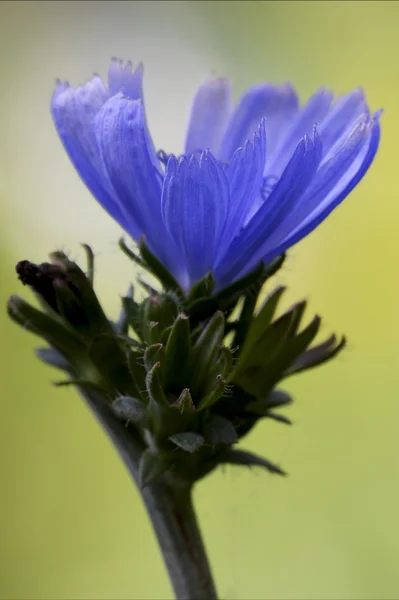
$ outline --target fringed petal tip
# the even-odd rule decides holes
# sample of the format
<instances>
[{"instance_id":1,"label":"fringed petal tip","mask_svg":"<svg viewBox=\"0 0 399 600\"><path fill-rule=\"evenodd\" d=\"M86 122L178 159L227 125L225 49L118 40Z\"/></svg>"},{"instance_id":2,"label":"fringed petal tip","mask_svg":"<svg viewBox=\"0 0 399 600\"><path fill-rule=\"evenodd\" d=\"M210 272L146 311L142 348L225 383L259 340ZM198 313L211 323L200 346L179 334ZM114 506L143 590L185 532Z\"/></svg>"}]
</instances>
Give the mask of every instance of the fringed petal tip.
<instances>
[{"instance_id":1,"label":"fringed petal tip","mask_svg":"<svg viewBox=\"0 0 399 600\"><path fill-rule=\"evenodd\" d=\"M142 97L143 66L141 62L134 68L132 61L124 61L115 57L111 59L111 60L108 72L108 87L110 96L116 95L119 92L123 92L125 96L135 99Z\"/></svg>"}]
</instances>

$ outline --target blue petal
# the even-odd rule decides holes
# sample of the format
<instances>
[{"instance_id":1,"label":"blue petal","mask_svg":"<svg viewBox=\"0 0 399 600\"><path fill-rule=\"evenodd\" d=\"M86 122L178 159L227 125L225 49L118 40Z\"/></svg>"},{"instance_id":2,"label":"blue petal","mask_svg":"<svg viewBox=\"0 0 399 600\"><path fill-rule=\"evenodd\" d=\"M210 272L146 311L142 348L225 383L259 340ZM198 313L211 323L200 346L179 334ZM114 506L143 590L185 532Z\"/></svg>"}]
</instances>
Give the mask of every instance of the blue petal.
<instances>
[{"instance_id":1,"label":"blue petal","mask_svg":"<svg viewBox=\"0 0 399 600\"><path fill-rule=\"evenodd\" d=\"M292 219L285 224L284 231L280 232L280 242L264 256L264 261L269 261L296 243L312 231L337 207L362 179L371 165L378 149L380 137L379 112L372 120L357 127L339 153L322 166L314 182L301 200L298 212L292 215Z\"/></svg>"},{"instance_id":2,"label":"blue petal","mask_svg":"<svg viewBox=\"0 0 399 600\"><path fill-rule=\"evenodd\" d=\"M266 84L262 84L248 89L241 99L230 119L218 156L222 160L230 160L235 150L244 144L246 140L251 138L263 117L267 118L266 130L268 153L273 151L285 129L298 109L298 100L295 92L291 86L287 84L279 87Z\"/></svg>"},{"instance_id":3,"label":"blue petal","mask_svg":"<svg viewBox=\"0 0 399 600\"><path fill-rule=\"evenodd\" d=\"M162 197L162 207L165 223L170 236L178 247L187 266L188 278L187 286L191 285L211 270L214 262L214 257L227 214L229 201L227 181L224 170L208 151L201 155L199 162L193 154L190 158L182 157L178 163L174 155L169 159L166 171Z\"/></svg>"},{"instance_id":4,"label":"blue petal","mask_svg":"<svg viewBox=\"0 0 399 600\"><path fill-rule=\"evenodd\" d=\"M361 115L365 114L369 114L363 91L359 88L350 93L340 98L336 101L332 109L326 117L320 124L319 129L320 135L323 141L323 148L325 157L336 143L339 142L340 138L346 138L351 131Z\"/></svg>"},{"instance_id":5,"label":"blue petal","mask_svg":"<svg viewBox=\"0 0 399 600\"><path fill-rule=\"evenodd\" d=\"M253 141L247 141L243 147L236 150L226 170L229 187L230 202L228 215L215 259L216 262L221 258L233 239L239 234L259 194L263 180L263 174L266 155L266 141L265 120L264 118L259 126L258 131L253 137Z\"/></svg>"},{"instance_id":6,"label":"blue petal","mask_svg":"<svg viewBox=\"0 0 399 600\"><path fill-rule=\"evenodd\" d=\"M201 152L208 149L215 153L218 149L227 124L230 113L231 97L231 85L229 80L225 78L218 78L210 81L200 86L194 98L188 129L185 147L185 153L189 154L197 152Z\"/></svg>"},{"instance_id":7,"label":"blue petal","mask_svg":"<svg viewBox=\"0 0 399 600\"><path fill-rule=\"evenodd\" d=\"M132 63L129 60L126 64L121 60L114 58L111 62L108 74L108 83L109 93L111 96L121 92L127 97L131 99L142 99L142 90L143 68L141 64L133 71Z\"/></svg>"},{"instance_id":8,"label":"blue petal","mask_svg":"<svg viewBox=\"0 0 399 600\"><path fill-rule=\"evenodd\" d=\"M279 178L293 153L298 142L306 135L311 135L315 124L322 122L328 113L333 99L333 93L321 87L309 100L303 108L297 113L280 141L276 150L272 154L268 153L265 172Z\"/></svg>"},{"instance_id":9,"label":"blue petal","mask_svg":"<svg viewBox=\"0 0 399 600\"><path fill-rule=\"evenodd\" d=\"M109 99L97 115L95 123L95 131L100 154L105 174L121 203L129 214L130 233L136 240L145 233L150 248L167 267L173 271L175 267L175 263L172 244L165 240L165 229L161 213L161 182L152 163L148 148L143 105L140 100L130 100L119 94Z\"/></svg>"},{"instance_id":10,"label":"blue petal","mask_svg":"<svg viewBox=\"0 0 399 600\"><path fill-rule=\"evenodd\" d=\"M82 86L74 88L66 84L59 83L52 97L51 110L57 131L72 162L83 180L89 189L110 215L120 223L122 227L127 228L127 221L115 195L112 189L102 177L102 167L94 132L94 122L96 115L108 98L108 93L100 77L95 76L91 81Z\"/></svg>"},{"instance_id":11,"label":"blue petal","mask_svg":"<svg viewBox=\"0 0 399 600\"><path fill-rule=\"evenodd\" d=\"M250 270L252 264L260 261L262 257L261 252L266 240L285 218L286 214L290 212L309 185L315 175L322 156L322 145L315 131L313 140L306 136L298 145L282 176L270 195L239 236L233 241L224 258L216 268L216 277L218 282L223 285L234 280L241 272Z\"/></svg>"}]
</instances>

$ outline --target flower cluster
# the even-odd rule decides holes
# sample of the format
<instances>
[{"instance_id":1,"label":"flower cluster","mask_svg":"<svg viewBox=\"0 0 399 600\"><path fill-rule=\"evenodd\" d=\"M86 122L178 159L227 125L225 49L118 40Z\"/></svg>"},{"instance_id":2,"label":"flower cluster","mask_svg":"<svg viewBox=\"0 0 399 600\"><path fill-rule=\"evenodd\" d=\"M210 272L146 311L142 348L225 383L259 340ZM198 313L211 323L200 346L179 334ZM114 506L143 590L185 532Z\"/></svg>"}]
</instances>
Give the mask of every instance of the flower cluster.
<instances>
[{"instance_id":1,"label":"flower cluster","mask_svg":"<svg viewBox=\"0 0 399 600\"><path fill-rule=\"evenodd\" d=\"M276 86L268 84L254 85L244 93L236 106L232 107L230 82L226 79L214 79L202 85L195 94L183 155L179 157L156 151L147 126L142 89L143 68L113 60L110 67L107 86L98 75L83 86L75 88L65 83L58 83L52 102L52 112L57 130L72 161L86 185L101 204L136 242L144 235L149 248L175 278L186 292L206 274L212 272L218 290L247 274L261 263L268 263L312 231L348 194L366 173L377 151L380 135L379 112L371 116L363 92L359 89L334 101L332 92L322 88L301 108L295 90L289 85Z\"/></svg>"}]
</instances>

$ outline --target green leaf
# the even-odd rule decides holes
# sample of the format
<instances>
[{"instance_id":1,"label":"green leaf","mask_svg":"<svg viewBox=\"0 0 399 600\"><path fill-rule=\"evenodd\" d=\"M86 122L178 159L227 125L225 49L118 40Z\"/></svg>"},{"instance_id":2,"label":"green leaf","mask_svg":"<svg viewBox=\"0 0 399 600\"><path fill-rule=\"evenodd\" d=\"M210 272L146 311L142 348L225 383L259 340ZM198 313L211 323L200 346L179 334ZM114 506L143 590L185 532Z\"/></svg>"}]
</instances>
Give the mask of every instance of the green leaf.
<instances>
[{"instance_id":1,"label":"green leaf","mask_svg":"<svg viewBox=\"0 0 399 600\"><path fill-rule=\"evenodd\" d=\"M147 268L161 283L165 290L172 290L178 293L181 298L184 298L184 293L177 281L160 261L151 253L146 244L144 236L142 236L138 245L142 259L144 262Z\"/></svg>"},{"instance_id":2,"label":"green leaf","mask_svg":"<svg viewBox=\"0 0 399 600\"><path fill-rule=\"evenodd\" d=\"M236 430L231 422L223 417L219 416L214 416L207 424L204 429L204 435L206 440L212 445L225 444L230 445L238 442Z\"/></svg>"},{"instance_id":3,"label":"green leaf","mask_svg":"<svg viewBox=\"0 0 399 600\"><path fill-rule=\"evenodd\" d=\"M246 466L251 467L256 466L260 466L272 473L282 475L286 475L286 473L277 465L264 458L247 451L235 449L231 449L228 453L223 454L219 462L223 464L228 464Z\"/></svg>"},{"instance_id":4,"label":"green leaf","mask_svg":"<svg viewBox=\"0 0 399 600\"><path fill-rule=\"evenodd\" d=\"M146 449L141 456L139 464L139 475L141 488L143 488L158 478L168 469L168 465L159 454L156 450L150 449Z\"/></svg>"},{"instance_id":5,"label":"green leaf","mask_svg":"<svg viewBox=\"0 0 399 600\"><path fill-rule=\"evenodd\" d=\"M172 435L168 439L173 442L177 446L181 449L187 452L192 453L199 449L203 444L205 440L202 435L196 433L190 432L183 432Z\"/></svg>"},{"instance_id":6,"label":"green leaf","mask_svg":"<svg viewBox=\"0 0 399 600\"><path fill-rule=\"evenodd\" d=\"M129 422L137 424L144 424L146 420L147 415L146 408L145 404L140 400L134 397L128 396L118 396L112 404L112 407L117 416Z\"/></svg>"}]
</instances>

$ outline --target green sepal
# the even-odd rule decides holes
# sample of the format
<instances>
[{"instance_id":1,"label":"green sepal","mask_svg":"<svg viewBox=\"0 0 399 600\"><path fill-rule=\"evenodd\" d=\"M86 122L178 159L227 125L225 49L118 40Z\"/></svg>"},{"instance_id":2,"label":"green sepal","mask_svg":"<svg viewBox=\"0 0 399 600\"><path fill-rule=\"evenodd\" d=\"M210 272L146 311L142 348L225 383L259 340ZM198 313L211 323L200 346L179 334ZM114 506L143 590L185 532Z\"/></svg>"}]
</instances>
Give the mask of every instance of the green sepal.
<instances>
[{"instance_id":1,"label":"green sepal","mask_svg":"<svg viewBox=\"0 0 399 600\"><path fill-rule=\"evenodd\" d=\"M172 326L179 313L179 308L172 293L151 295L144 300L140 307L140 327L143 339L149 343L155 343L160 341L163 331ZM155 322L157 325L157 329L155 333L153 329Z\"/></svg>"},{"instance_id":2,"label":"green sepal","mask_svg":"<svg viewBox=\"0 0 399 600\"><path fill-rule=\"evenodd\" d=\"M115 324L115 330L118 335L126 336L128 333L130 321L130 316L127 309L126 310L124 299L129 303L133 301L134 295L134 289L132 285L130 285L125 297L122 297L122 305L120 313L118 320Z\"/></svg>"},{"instance_id":3,"label":"green sepal","mask_svg":"<svg viewBox=\"0 0 399 600\"><path fill-rule=\"evenodd\" d=\"M187 361L191 351L190 326L188 316L181 314L176 318L171 330L169 336L166 346L166 351L164 375L165 385L166 389L180 389L188 386L187 369Z\"/></svg>"},{"instance_id":4,"label":"green sepal","mask_svg":"<svg viewBox=\"0 0 399 600\"><path fill-rule=\"evenodd\" d=\"M146 265L144 261L133 251L127 246L123 238L121 238L118 243L118 244L120 248L126 256L134 262L141 267L146 268Z\"/></svg>"},{"instance_id":5,"label":"green sepal","mask_svg":"<svg viewBox=\"0 0 399 600\"><path fill-rule=\"evenodd\" d=\"M87 315L76 295L69 286L67 281L63 280L54 280L53 285L57 302L58 311L60 315L67 323L81 334L89 333L89 336L92 330L91 324L88 321Z\"/></svg>"},{"instance_id":6,"label":"green sepal","mask_svg":"<svg viewBox=\"0 0 399 600\"><path fill-rule=\"evenodd\" d=\"M219 305L216 299L211 297L207 297L203 298L199 298L191 303L187 305L186 309L187 314L190 318L191 328L193 329L200 323L212 317L213 314L219 310Z\"/></svg>"},{"instance_id":7,"label":"green sepal","mask_svg":"<svg viewBox=\"0 0 399 600\"><path fill-rule=\"evenodd\" d=\"M172 290L178 293L181 298L185 297L183 291L177 281L160 261L149 250L145 242L145 237L142 236L138 245L142 259L147 269L161 282L162 286L165 290Z\"/></svg>"},{"instance_id":8,"label":"green sepal","mask_svg":"<svg viewBox=\"0 0 399 600\"><path fill-rule=\"evenodd\" d=\"M132 295L128 295L122 298L123 316L124 322L126 322L128 326L130 326L140 339L142 339L141 322L140 305L134 300Z\"/></svg>"},{"instance_id":9,"label":"green sepal","mask_svg":"<svg viewBox=\"0 0 399 600\"><path fill-rule=\"evenodd\" d=\"M93 287L94 283L94 254L92 248L87 244L83 243L81 245L85 251L87 263L87 273L86 275L92 287Z\"/></svg>"},{"instance_id":10,"label":"green sepal","mask_svg":"<svg viewBox=\"0 0 399 600\"><path fill-rule=\"evenodd\" d=\"M238 441L237 433L232 423L226 418L219 416L214 416L206 425L204 429L204 434L206 441L213 445L232 445Z\"/></svg>"},{"instance_id":11,"label":"green sepal","mask_svg":"<svg viewBox=\"0 0 399 600\"><path fill-rule=\"evenodd\" d=\"M270 409L285 406L292 404L293 400L291 396L287 392L277 389L273 389L266 397L264 401L264 409Z\"/></svg>"},{"instance_id":12,"label":"green sepal","mask_svg":"<svg viewBox=\"0 0 399 600\"><path fill-rule=\"evenodd\" d=\"M212 272L210 272L201 279L191 288L188 298L188 305L195 301L202 298L211 296L215 285L215 281Z\"/></svg>"},{"instance_id":13,"label":"green sepal","mask_svg":"<svg viewBox=\"0 0 399 600\"><path fill-rule=\"evenodd\" d=\"M219 461L220 464L228 464L251 467L256 466L261 466L273 474L286 475L286 472L282 470L279 466L262 457L260 457L248 451L236 449L232 449L222 455Z\"/></svg>"},{"instance_id":14,"label":"green sepal","mask_svg":"<svg viewBox=\"0 0 399 600\"><path fill-rule=\"evenodd\" d=\"M181 432L168 437L170 441L171 441L182 450L187 452L192 453L199 449L203 445L205 441L203 436L197 433L191 432Z\"/></svg>"},{"instance_id":15,"label":"green sepal","mask_svg":"<svg viewBox=\"0 0 399 600\"><path fill-rule=\"evenodd\" d=\"M158 362L154 364L151 370L147 372L146 379L146 387L148 395L152 404L161 407L170 408L170 406L165 395L160 379L159 373L160 369L160 363Z\"/></svg>"},{"instance_id":16,"label":"green sepal","mask_svg":"<svg viewBox=\"0 0 399 600\"><path fill-rule=\"evenodd\" d=\"M102 335L95 338L89 346L88 351L91 360L101 375L102 380L106 381L110 389L117 390L117 393L137 396L138 391L132 378L127 363L127 358L117 338L113 335Z\"/></svg>"},{"instance_id":17,"label":"green sepal","mask_svg":"<svg viewBox=\"0 0 399 600\"><path fill-rule=\"evenodd\" d=\"M147 413L145 404L137 398L129 396L118 396L112 404L112 409L118 417L125 420L129 423L139 424L145 426L147 417Z\"/></svg>"},{"instance_id":18,"label":"green sepal","mask_svg":"<svg viewBox=\"0 0 399 600\"><path fill-rule=\"evenodd\" d=\"M76 328L79 334L83 332L85 337L92 338L103 333L110 333L112 328L98 300L90 281L77 264L69 260L67 256L60 251L49 254L54 264L60 266L64 271L66 275L66 282L70 290L74 295L81 308L79 319L75 322L75 308L72 309L70 317L72 321L68 321L68 314L64 317L72 326ZM63 311L69 311L71 299L67 295L62 285L64 291L62 295L57 294L57 301L63 305Z\"/></svg>"},{"instance_id":19,"label":"green sepal","mask_svg":"<svg viewBox=\"0 0 399 600\"><path fill-rule=\"evenodd\" d=\"M25 329L43 338L69 362L75 367L83 366L88 363L86 350L83 344L74 333L63 325L58 317L54 317L44 313L33 307L18 296L11 296L7 304L7 310L10 318Z\"/></svg>"},{"instance_id":20,"label":"green sepal","mask_svg":"<svg viewBox=\"0 0 399 600\"><path fill-rule=\"evenodd\" d=\"M85 389L85 388L99 392L107 397L110 397L110 393L108 389L100 384L93 381L77 378L70 378L70 379L58 381L53 381L52 384L55 387L61 387L74 386L79 387Z\"/></svg>"},{"instance_id":21,"label":"green sepal","mask_svg":"<svg viewBox=\"0 0 399 600\"><path fill-rule=\"evenodd\" d=\"M208 408L218 401L224 394L226 389L226 381L223 376L219 374L216 377L213 389L206 395L202 398L198 404L197 409L198 413L206 408Z\"/></svg>"},{"instance_id":22,"label":"green sepal","mask_svg":"<svg viewBox=\"0 0 399 600\"><path fill-rule=\"evenodd\" d=\"M195 413L196 409L189 388L184 388L178 398L170 407L175 408L180 412L181 415L191 415Z\"/></svg>"},{"instance_id":23,"label":"green sepal","mask_svg":"<svg viewBox=\"0 0 399 600\"><path fill-rule=\"evenodd\" d=\"M257 314L251 321L245 341L244 345L240 353L240 360L244 361L247 354L254 345L262 336L270 325L274 316L278 304L286 288L282 287L279 287L273 291L265 301L263 305Z\"/></svg>"},{"instance_id":24,"label":"green sepal","mask_svg":"<svg viewBox=\"0 0 399 600\"><path fill-rule=\"evenodd\" d=\"M322 343L310 348L296 358L286 370L283 375L285 377L316 367L334 358L346 345L346 339L344 335L337 345L337 340L335 335L332 336Z\"/></svg>"},{"instance_id":25,"label":"green sepal","mask_svg":"<svg viewBox=\"0 0 399 600\"><path fill-rule=\"evenodd\" d=\"M217 360L216 368L219 374L226 378L228 377L232 368L233 360L233 355L231 350L224 345L220 347L220 356L218 362Z\"/></svg>"},{"instance_id":26,"label":"green sepal","mask_svg":"<svg viewBox=\"0 0 399 600\"><path fill-rule=\"evenodd\" d=\"M266 376L263 380L263 389L261 389L261 394L265 393L279 381L283 376L284 372L289 366L312 342L316 336L320 328L321 320L318 316L315 316L308 326L299 333L288 340L278 354L268 364Z\"/></svg>"},{"instance_id":27,"label":"green sepal","mask_svg":"<svg viewBox=\"0 0 399 600\"><path fill-rule=\"evenodd\" d=\"M144 353L144 367L147 372L152 370L155 364L159 362L162 367L162 363L164 360L165 350L162 344L157 343L147 347Z\"/></svg>"},{"instance_id":28,"label":"green sepal","mask_svg":"<svg viewBox=\"0 0 399 600\"><path fill-rule=\"evenodd\" d=\"M250 402L245 405L246 412L250 412L259 416L263 416L265 412L266 412L274 408L279 408L291 404L293 400L292 400L291 396L282 390L274 389L272 391L264 396Z\"/></svg>"},{"instance_id":29,"label":"green sepal","mask_svg":"<svg viewBox=\"0 0 399 600\"><path fill-rule=\"evenodd\" d=\"M41 347L35 349L35 353L38 358L44 363L55 368L68 372L72 371L70 363L66 360L62 354L56 350L50 347Z\"/></svg>"},{"instance_id":30,"label":"green sepal","mask_svg":"<svg viewBox=\"0 0 399 600\"><path fill-rule=\"evenodd\" d=\"M285 356L284 352L287 347L288 341L294 332L298 324L298 314L302 314L303 310L303 303L295 305L270 325L263 334L252 346L245 355L244 358L240 358L236 368L231 376L232 380L241 386L244 390L257 397L263 396L268 393L275 383L281 378L282 372L279 361ZM287 350L287 357L289 354L289 350Z\"/></svg>"},{"instance_id":31,"label":"green sepal","mask_svg":"<svg viewBox=\"0 0 399 600\"><path fill-rule=\"evenodd\" d=\"M273 276L281 267L285 259L285 255L283 254L267 264L261 263L252 271L240 279L225 288L215 295L215 298L219 304L220 310L227 310L236 304L240 297L248 294L257 296L260 289L267 279Z\"/></svg>"},{"instance_id":32,"label":"green sepal","mask_svg":"<svg viewBox=\"0 0 399 600\"><path fill-rule=\"evenodd\" d=\"M169 467L169 466L156 450L148 448L141 455L139 463L139 476L141 489L143 488L161 476Z\"/></svg>"},{"instance_id":33,"label":"green sepal","mask_svg":"<svg viewBox=\"0 0 399 600\"><path fill-rule=\"evenodd\" d=\"M278 422L289 425L292 425L292 421L290 419L283 415L269 411L266 411L263 415L264 418L270 418Z\"/></svg>"},{"instance_id":34,"label":"green sepal","mask_svg":"<svg viewBox=\"0 0 399 600\"><path fill-rule=\"evenodd\" d=\"M190 388L194 398L199 397L206 393L209 386L209 373L217 358L223 340L225 320L223 314L219 310L213 316L204 328L192 349L188 366L188 371L190 379Z\"/></svg>"},{"instance_id":35,"label":"green sepal","mask_svg":"<svg viewBox=\"0 0 399 600\"><path fill-rule=\"evenodd\" d=\"M142 400L145 400L144 396L146 385L145 379L146 373L143 363L143 354L136 352L132 350L128 349L127 352L127 363L130 374L135 386L136 390L137 391L135 395Z\"/></svg>"}]
</instances>

